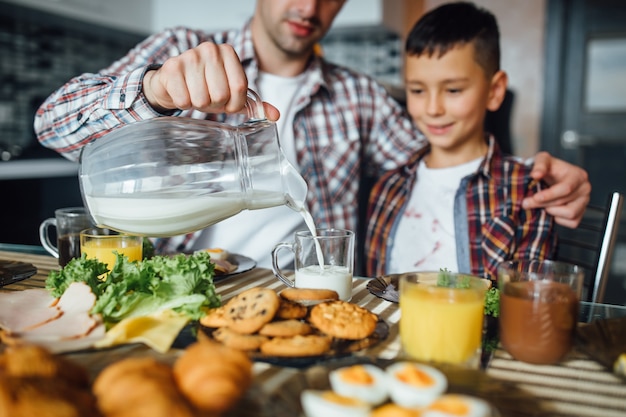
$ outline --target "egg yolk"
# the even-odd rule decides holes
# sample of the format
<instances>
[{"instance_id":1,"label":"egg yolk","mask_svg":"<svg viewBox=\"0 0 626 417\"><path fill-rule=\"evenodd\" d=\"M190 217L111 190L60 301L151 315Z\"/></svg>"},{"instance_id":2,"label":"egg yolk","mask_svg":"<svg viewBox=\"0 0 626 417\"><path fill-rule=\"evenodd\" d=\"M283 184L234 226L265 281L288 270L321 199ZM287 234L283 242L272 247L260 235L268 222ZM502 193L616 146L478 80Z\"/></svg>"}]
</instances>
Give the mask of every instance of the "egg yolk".
<instances>
[{"instance_id":1,"label":"egg yolk","mask_svg":"<svg viewBox=\"0 0 626 417\"><path fill-rule=\"evenodd\" d=\"M350 406L357 406L363 404L363 402L355 398L347 397L337 394L333 391L324 391L322 394L322 398L330 402L343 405Z\"/></svg>"},{"instance_id":2,"label":"egg yolk","mask_svg":"<svg viewBox=\"0 0 626 417\"><path fill-rule=\"evenodd\" d=\"M432 404L428 408L429 410L438 411L445 413L449 415L461 416L465 416L469 414L469 407L467 403L460 398L453 396L448 396L445 398L441 398L437 400Z\"/></svg>"},{"instance_id":3,"label":"egg yolk","mask_svg":"<svg viewBox=\"0 0 626 417\"><path fill-rule=\"evenodd\" d=\"M401 381L405 383L420 387L432 386L435 382L433 378L425 372L413 366L407 366L402 369L396 373L396 377Z\"/></svg>"},{"instance_id":4,"label":"egg yolk","mask_svg":"<svg viewBox=\"0 0 626 417\"><path fill-rule=\"evenodd\" d=\"M418 417L421 415L420 411L411 409L404 408L392 403L388 403L372 411L371 417Z\"/></svg>"},{"instance_id":5,"label":"egg yolk","mask_svg":"<svg viewBox=\"0 0 626 417\"><path fill-rule=\"evenodd\" d=\"M368 371L363 366L357 365L341 371L340 378L348 383L368 385L373 384L374 380Z\"/></svg>"},{"instance_id":6,"label":"egg yolk","mask_svg":"<svg viewBox=\"0 0 626 417\"><path fill-rule=\"evenodd\" d=\"M209 249L205 249L205 251L211 254L219 255L224 253L224 249L218 248L207 248Z\"/></svg>"}]
</instances>

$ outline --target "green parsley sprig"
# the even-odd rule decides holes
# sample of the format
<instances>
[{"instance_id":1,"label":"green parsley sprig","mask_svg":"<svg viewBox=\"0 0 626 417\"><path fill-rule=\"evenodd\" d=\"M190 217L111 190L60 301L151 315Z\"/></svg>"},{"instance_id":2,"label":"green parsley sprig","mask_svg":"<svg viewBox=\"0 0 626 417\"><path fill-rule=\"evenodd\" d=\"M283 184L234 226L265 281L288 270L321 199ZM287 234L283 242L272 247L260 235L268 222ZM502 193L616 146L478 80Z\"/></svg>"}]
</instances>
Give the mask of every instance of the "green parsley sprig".
<instances>
[{"instance_id":1,"label":"green parsley sprig","mask_svg":"<svg viewBox=\"0 0 626 417\"><path fill-rule=\"evenodd\" d=\"M486 315L490 315L494 317L499 317L500 311L500 290L496 287L492 287L487 290L485 297L485 301L484 314Z\"/></svg>"}]
</instances>

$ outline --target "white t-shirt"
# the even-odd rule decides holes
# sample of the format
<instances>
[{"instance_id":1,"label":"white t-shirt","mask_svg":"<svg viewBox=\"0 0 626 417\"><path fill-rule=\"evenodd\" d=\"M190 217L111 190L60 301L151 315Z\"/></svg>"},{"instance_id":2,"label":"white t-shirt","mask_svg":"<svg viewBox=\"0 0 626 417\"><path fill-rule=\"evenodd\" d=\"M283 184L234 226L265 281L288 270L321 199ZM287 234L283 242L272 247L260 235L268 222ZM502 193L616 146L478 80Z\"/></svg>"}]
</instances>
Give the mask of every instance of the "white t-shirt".
<instances>
[{"instance_id":1,"label":"white t-shirt","mask_svg":"<svg viewBox=\"0 0 626 417\"><path fill-rule=\"evenodd\" d=\"M237 253L255 259L258 267L271 268L271 251L278 242L293 242L294 231L307 229L301 214L285 206L279 206L270 208L257 210L245 210L238 214L205 229L194 244L194 249L217 247L223 248L232 253ZM287 78L260 72L257 84L259 94L263 101L269 102L279 110L281 115L277 123L280 144L288 160L297 168L297 164L293 130L293 122L295 111L293 104L298 89L304 79L305 73L300 76ZM281 250L279 254L280 268L287 268L294 260L293 253L287 250Z\"/></svg>"},{"instance_id":2,"label":"white t-shirt","mask_svg":"<svg viewBox=\"0 0 626 417\"><path fill-rule=\"evenodd\" d=\"M391 248L388 269L389 273L398 273L429 270L436 271L445 268L453 272L458 272L456 249L454 218L454 199L462 178L476 171L483 158L479 158L464 164L447 168L429 169L423 160L419 163L416 180L408 202L397 225Z\"/></svg>"}]
</instances>

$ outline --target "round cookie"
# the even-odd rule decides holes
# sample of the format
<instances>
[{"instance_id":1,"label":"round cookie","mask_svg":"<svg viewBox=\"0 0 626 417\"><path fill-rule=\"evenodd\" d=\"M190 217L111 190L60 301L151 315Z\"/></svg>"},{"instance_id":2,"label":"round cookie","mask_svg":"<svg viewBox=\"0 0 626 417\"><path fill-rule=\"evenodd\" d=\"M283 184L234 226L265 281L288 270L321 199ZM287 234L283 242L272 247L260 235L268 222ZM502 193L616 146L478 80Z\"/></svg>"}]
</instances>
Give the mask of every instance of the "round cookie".
<instances>
[{"instance_id":1,"label":"round cookie","mask_svg":"<svg viewBox=\"0 0 626 417\"><path fill-rule=\"evenodd\" d=\"M303 304L280 297L280 305L276 315L277 318L286 319L300 319L305 318L308 312L307 307Z\"/></svg>"},{"instance_id":2,"label":"round cookie","mask_svg":"<svg viewBox=\"0 0 626 417\"><path fill-rule=\"evenodd\" d=\"M199 320L200 324L206 327L210 327L215 328L227 326L229 324L229 320L226 314L226 310L225 306L221 306L221 307L210 309L207 314Z\"/></svg>"},{"instance_id":3,"label":"round cookie","mask_svg":"<svg viewBox=\"0 0 626 417\"><path fill-rule=\"evenodd\" d=\"M308 323L295 319L289 319L287 320L273 321L264 325L259 331L260 335L275 337L289 337L299 335L306 335L312 333L312 328Z\"/></svg>"},{"instance_id":4,"label":"round cookie","mask_svg":"<svg viewBox=\"0 0 626 417\"><path fill-rule=\"evenodd\" d=\"M229 327L239 333L250 334L256 332L265 324L271 321L279 308L280 303L278 295L273 290L264 288L255 287L247 290L239 294L230 300L225 306Z\"/></svg>"},{"instance_id":5,"label":"round cookie","mask_svg":"<svg viewBox=\"0 0 626 417\"><path fill-rule=\"evenodd\" d=\"M337 292L333 290L327 289L299 288L291 287L285 289L280 292L280 296L285 299L298 302L307 301L315 301L338 300L339 296Z\"/></svg>"},{"instance_id":6,"label":"round cookie","mask_svg":"<svg viewBox=\"0 0 626 417\"><path fill-rule=\"evenodd\" d=\"M338 338L353 340L361 339L370 336L375 330L378 319L376 315L365 309L355 304L342 301L331 301L315 305L311 310L308 321L315 327L327 335Z\"/></svg>"},{"instance_id":7,"label":"round cookie","mask_svg":"<svg viewBox=\"0 0 626 417\"><path fill-rule=\"evenodd\" d=\"M269 339L268 337L254 334L240 334L229 328L225 327L221 327L213 332L213 338L228 347L239 350L248 351L258 350L261 345Z\"/></svg>"},{"instance_id":8,"label":"round cookie","mask_svg":"<svg viewBox=\"0 0 626 417\"><path fill-rule=\"evenodd\" d=\"M321 355L325 353L330 349L331 339L328 337L320 335L298 335L290 338L276 337L262 344L260 349L263 354L274 356L296 357L305 356L312 356Z\"/></svg>"}]
</instances>

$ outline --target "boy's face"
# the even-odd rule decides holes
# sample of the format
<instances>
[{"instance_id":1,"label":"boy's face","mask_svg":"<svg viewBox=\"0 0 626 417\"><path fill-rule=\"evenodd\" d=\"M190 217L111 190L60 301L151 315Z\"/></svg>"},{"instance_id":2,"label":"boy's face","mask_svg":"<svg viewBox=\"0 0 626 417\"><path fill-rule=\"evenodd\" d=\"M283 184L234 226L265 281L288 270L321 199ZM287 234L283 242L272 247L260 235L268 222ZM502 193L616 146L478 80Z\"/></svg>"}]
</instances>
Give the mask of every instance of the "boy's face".
<instances>
[{"instance_id":1,"label":"boy's face","mask_svg":"<svg viewBox=\"0 0 626 417\"><path fill-rule=\"evenodd\" d=\"M405 77L407 96L407 109L418 127L427 137L433 150L442 150L448 153L470 152L478 146L484 150L484 133L483 126L486 110L496 110L501 104L506 88L506 75L501 70L488 80L485 70L474 59L474 44L470 43L454 47L441 57L436 53L430 57L426 54L407 56L405 62Z\"/></svg>"}]
</instances>

